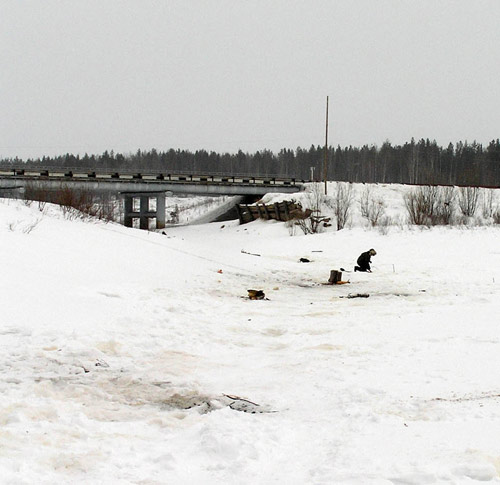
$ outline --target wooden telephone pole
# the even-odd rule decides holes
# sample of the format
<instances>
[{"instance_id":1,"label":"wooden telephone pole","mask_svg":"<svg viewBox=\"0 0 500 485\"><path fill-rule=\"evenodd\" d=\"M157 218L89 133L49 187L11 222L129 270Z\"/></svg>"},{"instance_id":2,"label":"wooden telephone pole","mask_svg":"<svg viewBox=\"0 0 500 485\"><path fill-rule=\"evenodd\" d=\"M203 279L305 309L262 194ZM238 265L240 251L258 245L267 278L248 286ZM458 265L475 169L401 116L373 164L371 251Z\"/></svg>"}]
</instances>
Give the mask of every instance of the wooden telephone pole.
<instances>
[{"instance_id":1,"label":"wooden telephone pole","mask_svg":"<svg viewBox=\"0 0 500 485\"><path fill-rule=\"evenodd\" d=\"M325 139L324 156L323 171L323 175L325 191L325 195L327 195L327 182L328 160L328 112L329 100L329 96L327 96L326 103L326 128Z\"/></svg>"}]
</instances>

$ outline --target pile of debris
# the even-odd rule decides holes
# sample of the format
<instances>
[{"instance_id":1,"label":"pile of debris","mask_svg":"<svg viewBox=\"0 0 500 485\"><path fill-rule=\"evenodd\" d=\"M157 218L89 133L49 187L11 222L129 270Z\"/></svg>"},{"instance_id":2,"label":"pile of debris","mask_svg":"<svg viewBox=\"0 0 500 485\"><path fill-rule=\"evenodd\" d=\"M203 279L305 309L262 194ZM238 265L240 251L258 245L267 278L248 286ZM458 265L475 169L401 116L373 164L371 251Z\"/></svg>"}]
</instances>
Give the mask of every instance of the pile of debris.
<instances>
[{"instance_id":1,"label":"pile of debris","mask_svg":"<svg viewBox=\"0 0 500 485\"><path fill-rule=\"evenodd\" d=\"M309 209L303 209L300 203L292 201L284 201L271 204L256 203L255 205L239 204L235 205L241 225L261 218L267 220L275 220L285 222L294 219L305 219L312 215L312 211Z\"/></svg>"}]
</instances>

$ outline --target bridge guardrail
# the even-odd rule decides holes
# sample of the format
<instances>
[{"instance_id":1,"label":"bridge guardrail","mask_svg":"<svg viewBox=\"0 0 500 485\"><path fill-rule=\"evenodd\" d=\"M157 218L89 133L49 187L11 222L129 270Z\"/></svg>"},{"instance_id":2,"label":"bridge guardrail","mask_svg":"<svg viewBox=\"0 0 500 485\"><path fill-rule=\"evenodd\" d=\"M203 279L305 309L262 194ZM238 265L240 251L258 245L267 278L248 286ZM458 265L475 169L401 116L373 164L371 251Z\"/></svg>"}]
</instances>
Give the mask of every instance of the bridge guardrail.
<instances>
[{"instance_id":1,"label":"bridge guardrail","mask_svg":"<svg viewBox=\"0 0 500 485\"><path fill-rule=\"evenodd\" d=\"M130 169L122 170L117 170L105 168L96 169L90 168L66 167L59 167L11 166L0 166L0 177L28 177L75 178L86 178L97 179L110 178L115 180L126 179L135 179L153 181L160 181L165 180L175 182L200 182L261 184L294 185L305 182L292 177L288 177L272 174L257 176L250 174L241 173L229 174L221 172L214 172L210 173L177 171L135 170Z\"/></svg>"}]
</instances>

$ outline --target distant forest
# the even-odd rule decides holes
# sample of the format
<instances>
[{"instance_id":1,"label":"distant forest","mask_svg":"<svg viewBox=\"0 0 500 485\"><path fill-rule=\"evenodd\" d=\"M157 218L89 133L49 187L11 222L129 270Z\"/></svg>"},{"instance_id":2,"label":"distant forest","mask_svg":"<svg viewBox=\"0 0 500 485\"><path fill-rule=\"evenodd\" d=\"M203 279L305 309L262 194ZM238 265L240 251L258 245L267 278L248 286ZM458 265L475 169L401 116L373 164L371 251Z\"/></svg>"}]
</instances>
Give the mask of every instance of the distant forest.
<instances>
[{"instance_id":1,"label":"distant forest","mask_svg":"<svg viewBox=\"0 0 500 485\"><path fill-rule=\"evenodd\" d=\"M491 187L500 187L500 139L493 140L485 147L478 143L459 142L454 145L450 143L445 149L429 139L413 140L402 145L392 145L388 140L380 146L344 147L328 147L328 180L371 183L431 184L448 185L473 185ZM135 154L122 154L106 151L101 155L87 155L81 156L69 154L32 160L10 159L0 160L1 165L19 166L24 164L39 167L90 168L97 170L159 171L165 173L213 174L218 173L229 175L243 174L257 176L271 176L293 178L300 180L323 180L324 146L312 146L308 149L283 149L276 153L265 149L250 153L219 153L200 150L195 151L179 150L158 151L154 149L147 151L138 150Z\"/></svg>"}]
</instances>

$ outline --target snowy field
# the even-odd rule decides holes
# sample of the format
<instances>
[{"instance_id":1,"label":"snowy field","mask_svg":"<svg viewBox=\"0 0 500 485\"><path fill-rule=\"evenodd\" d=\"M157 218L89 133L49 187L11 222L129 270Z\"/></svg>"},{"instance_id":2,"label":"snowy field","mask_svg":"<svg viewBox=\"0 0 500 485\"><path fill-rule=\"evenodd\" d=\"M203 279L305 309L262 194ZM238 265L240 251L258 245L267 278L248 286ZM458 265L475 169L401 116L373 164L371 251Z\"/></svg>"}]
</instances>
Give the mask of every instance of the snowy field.
<instances>
[{"instance_id":1,"label":"snowy field","mask_svg":"<svg viewBox=\"0 0 500 485\"><path fill-rule=\"evenodd\" d=\"M39 211L37 205L0 199L1 294L0 341L0 484L448 484L500 483L500 227L496 225L419 228L405 226L401 186L377 187L395 224L384 230L370 229L354 214L349 228L305 236L297 231L293 237L284 223L257 221L240 227L236 221L166 228L166 235L81 219L67 220L55 205ZM351 270L359 253L375 247L372 274L344 272L345 285L325 286L332 268ZM247 289L262 289L268 299L255 301L247 299ZM367 298L346 298L359 293L371 295Z\"/></svg>"}]
</instances>

